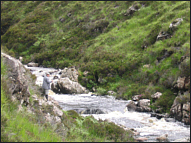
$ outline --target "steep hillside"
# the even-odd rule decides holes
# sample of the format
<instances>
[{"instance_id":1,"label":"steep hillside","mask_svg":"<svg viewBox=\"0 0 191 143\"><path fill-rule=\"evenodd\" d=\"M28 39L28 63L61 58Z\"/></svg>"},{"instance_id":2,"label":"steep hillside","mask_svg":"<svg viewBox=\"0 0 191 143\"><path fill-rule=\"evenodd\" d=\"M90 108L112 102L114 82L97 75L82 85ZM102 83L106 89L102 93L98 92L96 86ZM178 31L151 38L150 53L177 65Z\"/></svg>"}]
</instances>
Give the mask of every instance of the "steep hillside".
<instances>
[{"instance_id":1,"label":"steep hillside","mask_svg":"<svg viewBox=\"0 0 191 143\"><path fill-rule=\"evenodd\" d=\"M182 94L186 91L191 89L185 87L181 89L175 86L179 77L184 77L189 80L190 74L190 1L1 1L1 39L2 45L9 53L17 58L22 55L25 64L31 61L37 62L44 67L48 67L61 68L75 66L79 71L79 80L81 84L91 90L95 90L101 94L105 94L110 90L115 91L118 98L129 99L134 95L141 94L148 98L156 92L162 92L163 96L157 102L153 107L162 106L163 108L162 112L168 112L174 100L178 93ZM83 71L88 71L88 74L84 74Z\"/></svg>"}]
</instances>

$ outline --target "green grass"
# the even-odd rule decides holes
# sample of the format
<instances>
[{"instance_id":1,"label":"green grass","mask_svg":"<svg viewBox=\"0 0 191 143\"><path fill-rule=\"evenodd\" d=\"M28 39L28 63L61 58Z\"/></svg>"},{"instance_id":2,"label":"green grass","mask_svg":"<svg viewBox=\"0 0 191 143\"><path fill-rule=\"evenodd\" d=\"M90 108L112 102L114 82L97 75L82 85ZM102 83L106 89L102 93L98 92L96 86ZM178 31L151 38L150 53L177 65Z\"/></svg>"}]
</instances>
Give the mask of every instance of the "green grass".
<instances>
[{"instance_id":1,"label":"green grass","mask_svg":"<svg viewBox=\"0 0 191 143\"><path fill-rule=\"evenodd\" d=\"M150 1L146 2L142 1L108 1L104 2L100 1L89 1L85 2L81 1L53 2L48 1L40 2L2 2L1 12L2 22L1 28L3 33L1 37L2 45L7 48L10 54L16 57L23 56L24 58L23 63L27 63L31 61L37 62L41 65L48 67L61 68L76 66L80 72L89 71L88 77L83 77L83 73L79 77L79 82L91 91L93 87L98 89L103 89L104 93L111 89L119 93L117 96L128 100L134 94L145 94L145 92L139 88L149 86L150 82L156 87L160 86L167 91L171 89L172 85L178 76L189 76L189 66L188 61L181 64L182 69L179 69L181 56L186 56L190 57L190 1ZM156 41L157 36L162 30L172 35L172 37L168 39ZM173 32L168 26L177 18L183 18L182 22ZM162 57L164 54L162 50L173 51L173 54L157 64L157 57ZM129 16L124 15L132 4L140 9ZM150 64L152 68L146 69L142 68L146 64ZM102 78L105 82L99 83L98 78ZM128 85L134 85L139 89L133 88ZM64 18L63 23L59 20ZM123 92L119 91L121 88Z\"/></svg>"}]
</instances>

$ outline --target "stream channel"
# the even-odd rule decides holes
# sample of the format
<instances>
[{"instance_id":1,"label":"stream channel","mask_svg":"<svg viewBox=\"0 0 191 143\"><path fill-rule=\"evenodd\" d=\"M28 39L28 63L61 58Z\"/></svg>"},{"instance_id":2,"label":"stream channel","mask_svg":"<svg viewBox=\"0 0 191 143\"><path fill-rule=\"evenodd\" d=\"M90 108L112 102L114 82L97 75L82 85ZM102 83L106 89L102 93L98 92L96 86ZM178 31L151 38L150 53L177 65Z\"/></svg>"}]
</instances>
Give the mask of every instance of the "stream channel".
<instances>
[{"instance_id":1,"label":"stream channel","mask_svg":"<svg viewBox=\"0 0 191 143\"><path fill-rule=\"evenodd\" d=\"M99 109L105 112L107 114L80 114L83 116L88 116L92 115L94 118L99 119L105 120L106 119L113 122L118 125L121 125L127 128L133 129L140 133L139 135L135 136L135 138L144 137L148 139L146 142L157 142L156 138L162 135L167 134L168 134L168 141L170 142L174 141L178 139L186 138L190 138L190 125L185 125L182 123L177 121L171 122L167 122L164 118L158 119L155 117L151 117L150 113L139 112L131 111L126 110L126 106L129 101L125 100L118 100L113 97L108 95L104 96L99 96L88 94L55 94L53 95L48 95L50 96L57 101L64 111L65 110L76 110L95 109ZM54 79L53 78L54 75L58 75L57 69L51 68L33 67L29 67L25 65L26 68L31 70L31 73L36 75L37 77L36 84L40 86L42 85L43 77L43 75L47 72L53 72L50 78ZM57 78L53 81L56 82Z\"/></svg>"}]
</instances>

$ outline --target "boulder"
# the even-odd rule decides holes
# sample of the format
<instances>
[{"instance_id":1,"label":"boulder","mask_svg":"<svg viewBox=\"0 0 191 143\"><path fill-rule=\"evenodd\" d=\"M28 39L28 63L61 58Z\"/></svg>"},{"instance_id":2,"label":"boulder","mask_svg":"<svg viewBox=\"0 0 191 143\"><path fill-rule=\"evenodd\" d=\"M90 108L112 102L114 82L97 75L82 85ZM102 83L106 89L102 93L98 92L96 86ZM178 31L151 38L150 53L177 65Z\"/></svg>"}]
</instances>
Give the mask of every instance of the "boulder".
<instances>
[{"instance_id":1,"label":"boulder","mask_svg":"<svg viewBox=\"0 0 191 143\"><path fill-rule=\"evenodd\" d=\"M135 111L137 107L134 101L130 101L126 106L129 112L130 111Z\"/></svg>"},{"instance_id":2,"label":"boulder","mask_svg":"<svg viewBox=\"0 0 191 143\"><path fill-rule=\"evenodd\" d=\"M158 140L160 142L167 142L168 140L167 136L168 138L168 134L163 134L165 135L162 135L156 138L156 140Z\"/></svg>"},{"instance_id":3,"label":"boulder","mask_svg":"<svg viewBox=\"0 0 191 143\"><path fill-rule=\"evenodd\" d=\"M138 106L135 111L142 112L151 112L152 111L150 107L149 108L150 104L150 100L148 99L141 99L140 101L139 99L137 106Z\"/></svg>"},{"instance_id":4,"label":"boulder","mask_svg":"<svg viewBox=\"0 0 191 143\"><path fill-rule=\"evenodd\" d=\"M141 99L140 101L139 99L138 105L139 107L146 106L150 106L150 100L148 99Z\"/></svg>"},{"instance_id":5,"label":"boulder","mask_svg":"<svg viewBox=\"0 0 191 143\"><path fill-rule=\"evenodd\" d=\"M63 78L61 78L56 82L58 83L52 83L51 88L55 93L71 94L77 93L76 94L88 93L88 89L87 91L86 88L82 86L77 82L72 81L67 77Z\"/></svg>"},{"instance_id":6,"label":"boulder","mask_svg":"<svg viewBox=\"0 0 191 143\"><path fill-rule=\"evenodd\" d=\"M152 111L150 107L144 106L140 106L142 107L137 107L135 111L140 112L151 112Z\"/></svg>"},{"instance_id":7,"label":"boulder","mask_svg":"<svg viewBox=\"0 0 191 143\"><path fill-rule=\"evenodd\" d=\"M178 77L177 84L177 86L179 90L184 88L185 77Z\"/></svg>"},{"instance_id":8,"label":"boulder","mask_svg":"<svg viewBox=\"0 0 191 143\"><path fill-rule=\"evenodd\" d=\"M155 99L159 99L162 94L163 93L157 92L155 94L151 95L151 98Z\"/></svg>"},{"instance_id":9,"label":"boulder","mask_svg":"<svg viewBox=\"0 0 191 143\"><path fill-rule=\"evenodd\" d=\"M183 104L182 113L182 122L186 124L186 125L190 125L190 102L186 102L188 103Z\"/></svg>"},{"instance_id":10,"label":"boulder","mask_svg":"<svg viewBox=\"0 0 191 143\"><path fill-rule=\"evenodd\" d=\"M62 73L60 77L63 78L68 77L71 81L78 82L78 71L74 68L63 68L65 69L60 72Z\"/></svg>"},{"instance_id":11,"label":"boulder","mask_svg":"<svg viewBox=\"0 0 191 143\"><path fill-rule=\"evenodd\" d=\"M26 65L29 67L38 67L38 63L31 62Z\"/></svg>"}]
</instances>

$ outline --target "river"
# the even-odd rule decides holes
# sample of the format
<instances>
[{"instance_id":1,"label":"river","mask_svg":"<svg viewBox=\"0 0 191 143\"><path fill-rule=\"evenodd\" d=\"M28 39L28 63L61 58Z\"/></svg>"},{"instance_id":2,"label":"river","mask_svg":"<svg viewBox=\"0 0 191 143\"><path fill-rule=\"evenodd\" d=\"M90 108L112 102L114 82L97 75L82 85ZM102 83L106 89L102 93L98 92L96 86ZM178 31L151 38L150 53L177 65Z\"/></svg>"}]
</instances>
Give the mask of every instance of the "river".
<instances>
[{"instance_id":1,"label":"river","mask_svg":"<svg viewBox=\"0 0 191 143\"><path fill-rule=\"evenodd\" d=\"M167 122L164 118L160 119L158 119L155 117L151 117L150 113L137 112L131 111L126 110L126 106L129 101L125 100L118 100L113 97L108 95L106 96L97 96L89 94L55 94L53 95L49 95L57 101L58 101L60 106L65 110L79 110L81 111L87 109L99 109L105 112L105 114L80 114L83 116L89 116L91 115L95 117L93 118L105 120L106 119L115 123L118 125L121 125L125 127L123 128L128 128L133 129L140 133L140 134L135 137L136 138L141 137L145 137L149 139L145 142L157 142L156 138L162 135L167 134L168 134L168 141L172 142L173 141L177 139L186 138L184 137L190 138L190 125L185 125L182 123L177 121L175 122ZM58 72L58 70L53 68L31 67L27 67L25 64L25 67L31 70L32 74L35 74L37 77L36 84L40 86L42 83L43 78L42 75L43 75L47 72L53 72L57 70ZM56 75L56 72L50 75L53 77L54 74Z\"/></svg>"}]
</instances>

